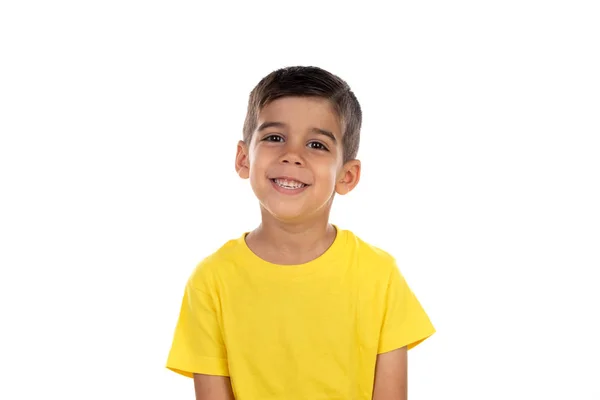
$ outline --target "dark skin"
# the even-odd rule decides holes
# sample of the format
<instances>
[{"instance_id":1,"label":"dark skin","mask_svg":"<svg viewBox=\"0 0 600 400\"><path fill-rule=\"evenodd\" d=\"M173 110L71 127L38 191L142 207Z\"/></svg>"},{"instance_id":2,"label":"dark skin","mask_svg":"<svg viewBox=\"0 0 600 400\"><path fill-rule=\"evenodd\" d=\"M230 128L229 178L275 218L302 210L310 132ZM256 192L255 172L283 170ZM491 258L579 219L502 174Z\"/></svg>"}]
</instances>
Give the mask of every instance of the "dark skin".
<instances>
[{"instance_id":1,"label":"dark skin","mask_svg":"<svg viewBox=\"0 0 600 400\"><path fill-rule=\"evenodd\" d=\"M333 242L336 234L335 229L328 221L334 196L347 194L356 187L360 178L361 165L359 160L343 161L342 130L337 116L326 99L289 97L277 100L264 107L259 114L257 128L249 144L242 142L238 143L235 164L236 171L241 178L249 180L260 203L261 213L261 225L247 235L246 241L249 248L260 257L270 262L282 265L301 264L316 258L325 252ZM407 400L407 348L401 348L377 356L373 394L373 400ZM196 400L234 400L231 381L229 377L194 374ZM278 178L283 176L308 185L299 193L274 190L272 178ZM260 129L261 125L269 128Z\"/></svg>"},{"instance_id":2,"label":"dark skin","mask_svg":"<svg viewBox=\"0 0 600 400\"><path fill-rule=\"evenodd\" d=\"M194 379L195 395L197 400L235 400L232 389L231 383L229 377L205 375L201 374L194 374Z\"/></svg>"},{"instance_id":3,"label":"dark skin","mask_svg":"<svg viewBox=\"0 0 600 400\"><path fill-rule=\"evenodd\" d=\"M407 400L407 349L406 347L378 355L375 376L373 396L373 400ZM230 378L228 377L194 374L195 395L197 400L235 400L232 389Z\"/></svg>"},{"instance_id":4,"label":"dark skin","mask_svg":"<svg viewBox=\"0 0 600 400\"><path fill-rule=\"evenodd\" d=\"M298 98L281 98L264 107L258 116L257 127L250 143L238 142L235 166L240 178L250 180L251 186L259 201L261 212L261 225L247 236L247 245L262 258L275 264L297 264L316 258L330 246L335 236L335 231L328 221L331 208L335 195L346 195L359 183L361 165L359 160L343 161L342 129L337 116L326 99ZM282 194L274 189L270 179L282 176L290 177L309 185L302 193L290 195Z\"/></svg>"}]
</instances>

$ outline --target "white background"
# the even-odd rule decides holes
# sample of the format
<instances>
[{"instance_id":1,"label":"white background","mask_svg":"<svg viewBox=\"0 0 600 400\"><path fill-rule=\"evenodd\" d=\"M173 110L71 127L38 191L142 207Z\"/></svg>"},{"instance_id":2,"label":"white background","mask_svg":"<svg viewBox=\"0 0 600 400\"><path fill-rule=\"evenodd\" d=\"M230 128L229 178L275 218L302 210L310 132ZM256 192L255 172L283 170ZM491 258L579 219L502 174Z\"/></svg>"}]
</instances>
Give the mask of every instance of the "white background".
<instances>
[{"instance_id":1,"label":"white background","mask_svg":"<svg viewBox=\"0 0 600 400\"><path fill-rule=\"evenodd\" d=\"M186 280L197 262L228 240L258 224L258 207L247 182L237 178L233 166L236 142L241 136L248 93L262 77L280 66L317 64L349 82L361 102L364 116L360 157L364 168L361 183L351 195L336 200L331 221L392 253L438 330L435 335L409 353L409 399L600 399L600 303L598 271L600 264L600 15L594 1L419 1L396 4L322 2L263 2L227 3L122 1L4 1L0 7L0 325L0 399L193 399L192 382L164 368Z\"/></svg>"}]
</instances>

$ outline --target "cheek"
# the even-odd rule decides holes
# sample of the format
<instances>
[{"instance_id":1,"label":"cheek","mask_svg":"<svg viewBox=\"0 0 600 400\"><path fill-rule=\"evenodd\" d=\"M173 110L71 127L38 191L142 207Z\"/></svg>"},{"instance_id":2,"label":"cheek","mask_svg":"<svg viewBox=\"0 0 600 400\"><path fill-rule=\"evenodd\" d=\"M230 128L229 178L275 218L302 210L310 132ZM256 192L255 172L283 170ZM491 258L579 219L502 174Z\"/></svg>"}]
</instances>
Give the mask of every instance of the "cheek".
<instances>
[{"instance_id":1,"label":"cheek","mask_svg":"<svg viewBox=\"0 0 600 400\"><path fill-rule=\"evenodd\" d=\"M253 186L261 186L267 184L266 178L269 167L272 162L273 158L273 154L267 149L257 149L251 153L249 161L250 170L249 168L250 181Z\"/></svg>"},{"instance_id":2,"label":"cheek","mask_svg":"<svg viewBox=\"0 0 600 400\"><path fill-rule=\"evenodd\" d=\"M328 172L331 178L331 180L335 182L340 179L340 173L342 173L343 169L343 165L339 158L334 159L336 160L331 160L331 161L328 165Z\"/></svg>"},{"instance_id":3,"label":"cheek","mask_svg":"<svg viewBox=\"0 0 600 400\"><path fill-rule=\"evenodd\" d=\"M333 186L337 182L338 176L338 168L334 165L330 164L326 166L323 166L319 171L319 177L322 182L327 182L328 186Z\"/></svg>"},{"instance_id":4,"label":"cheek","mask_svg":"<svg viewBox=\"0 0 600 400\"><path fill-rule=\"evenodd\" d=\"M261 169L265 163L265 161L268 157L265 151L260 149L253 149L255 150L250 153L249 162L251 170L251 171Z\"/></svg>"}]
</instances>

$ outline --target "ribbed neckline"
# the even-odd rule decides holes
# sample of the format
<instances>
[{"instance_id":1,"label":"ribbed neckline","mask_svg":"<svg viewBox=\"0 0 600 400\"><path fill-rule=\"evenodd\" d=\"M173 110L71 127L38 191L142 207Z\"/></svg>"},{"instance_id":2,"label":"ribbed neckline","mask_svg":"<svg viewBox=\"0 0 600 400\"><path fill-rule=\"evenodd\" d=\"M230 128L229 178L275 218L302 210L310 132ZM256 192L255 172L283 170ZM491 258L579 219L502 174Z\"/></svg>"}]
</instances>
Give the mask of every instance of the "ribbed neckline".
<instances>
[{"instance_id":1,"label":"ribbed neckline","mask_svg":"<svg viewBox=\"0 0 600 400\"><path fill-rule=\"evenodd\" d=\"M340 229L337 225L332 224L336 231L336 236L333 242L325 252L313 260L300 264L286 264L286 265L271 263L261 258L252 251L248 246L245 239L249 232L244 232L237 241L241 253L241 257L251 266L273 274L300 275L311 273L316 269L320 269L335 264L332 262L339 258L344 254L343 250L347 242L347 237L348 231Z\"/></svg>"}]
</instances>

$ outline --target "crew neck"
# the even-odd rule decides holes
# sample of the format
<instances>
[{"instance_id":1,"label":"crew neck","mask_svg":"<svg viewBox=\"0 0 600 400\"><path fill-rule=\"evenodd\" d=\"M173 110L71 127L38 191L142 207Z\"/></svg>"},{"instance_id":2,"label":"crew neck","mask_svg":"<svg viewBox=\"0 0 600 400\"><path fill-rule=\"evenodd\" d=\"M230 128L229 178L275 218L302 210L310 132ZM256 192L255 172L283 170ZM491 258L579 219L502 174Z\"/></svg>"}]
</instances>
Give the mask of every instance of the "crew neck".
<instances>
[{"instance_id":1,"label":"crew neck","mask_svg":"<svg viewBox=\"0 0 600 400\"><path fill-rule=\"evenodd\" d=\"M340 256L344 254L343 250L347 241L347 231L339 228L336 224L331 224L335 228L336 234L334 240L327 250L315 259L299 264L276 264L263 259L256 254L251 250L246 242L246 236L251 232L244 232L237 240L242 257L253 267L274 273L280 273L293 275L310 273L314 270L325 266L332 265L335 260L341 258Z\"/></svg>"}]
</instances>

